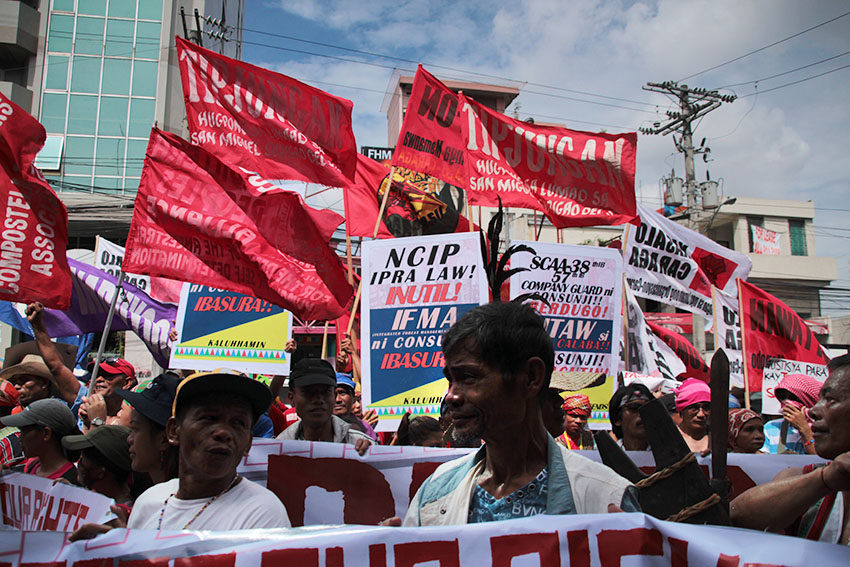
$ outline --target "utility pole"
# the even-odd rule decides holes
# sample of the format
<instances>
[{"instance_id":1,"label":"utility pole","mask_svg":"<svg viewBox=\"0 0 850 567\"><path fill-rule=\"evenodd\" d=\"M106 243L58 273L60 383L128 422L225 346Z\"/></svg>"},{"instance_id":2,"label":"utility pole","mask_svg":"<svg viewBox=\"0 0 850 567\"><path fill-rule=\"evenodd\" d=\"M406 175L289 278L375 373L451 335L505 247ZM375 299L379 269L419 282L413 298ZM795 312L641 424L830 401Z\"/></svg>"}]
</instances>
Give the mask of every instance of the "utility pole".
<instances>
[{"instance_id":1,"label":"utility pole","mask_svg":"<svg viewBox=\"0 0 850 567\"><path fill-rule=\"evenodd\" d=\"M641 128L640 131L645 134L662 135L678 132L682 135L678 142L674 136L674 143L678 151L684 153L685 165L685 186L686 206L688 214L688 228L699 232L698 227L703 209L695 174L694 159L695 149L693 143L692 122L719 107L723 102L732 103L737 96L720 94L717 90L710 91L704 88L690 88L686 85L679 85L671 80L660 83L648 82L644 90L675 96L679 102L680 111L666 111L669 119L666 124L655 124L653 128ZM694 346L705 360L706 351L705 343L704 320L700 315L692 315Z\"/></svg>"}]
</instances>

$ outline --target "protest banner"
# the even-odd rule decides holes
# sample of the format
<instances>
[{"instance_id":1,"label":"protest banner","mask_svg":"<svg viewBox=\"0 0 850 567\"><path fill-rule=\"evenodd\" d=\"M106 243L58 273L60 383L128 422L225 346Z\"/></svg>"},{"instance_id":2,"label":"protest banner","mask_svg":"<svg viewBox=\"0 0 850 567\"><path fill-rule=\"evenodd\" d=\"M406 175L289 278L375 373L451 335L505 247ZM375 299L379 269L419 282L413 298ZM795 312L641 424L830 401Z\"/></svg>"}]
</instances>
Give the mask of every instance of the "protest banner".
<instances>
[{"instance_id":1,"label":"protest banner","mask_svg":"<svg viewBox=\"0 0 850 567\"><path fill-rule=\"evenodd\" d=\"M824 364L808 363L782 358L771 358L766 364L763 370L762 379L762 414L781 415L781 405L775 394L775 389L787 374L802 374L813 378L822 383L828 378L828 367Z\"/></svg>"},{"instance_id":2,"label":"protest banner","mask_svg":"<svg viewBox=\"0 0 850 567\"><path fill-rule=\"evenodd\" d=\"M401 237L469 231L469 220L460 213L465 209L466 195L464 190L446 183L434 177L399 166L393 168L393 180L390 184L390 167L360 155L354 183L344 187L344 202L347 227L349 236L372 237L384 192L390 190L377 235L378 238Z\"/></svg>"},{"instance_id":3,"label":"protest banner","mask_svg":"<svg viewBox=\"0 0 850 567\"><path fill-rule=\"evenodd\" d=\"M363 242L362 259L363 294L362 317L362 372L364 377L362 395L364 408L375 409L380 419L377 430L394 431L401 416L408 411L416 415L438 416L440 404L447 383L442 373L444 363L441 348L441 336L465 312L488 300L487 279L483 269L479 236L476 232Z\"/></svg>"},{"instance_id":4,"label":"protest banner","mask_svg":"<svg viewBox=\"0 0 850 567\"><path fill-rule=\"evenodd\" d=\"M755 225L750 225L752 234L753 249L753 253L765 255L781 255L780 241L781 234L777 232L771 231Z\"/></svg>"},{"instance_id":5,"label":"protest banner","mask_svg":"<svg viewBox=\"0 0 850 567\"><path fill-rule=\"evenodd\" d=\"M47 133L39 122L0 92L0 300L26 302L39 301L48 307L67 310L71 300L71 276L66 257L66 247L68 235L67 210L34 164L35 157L44 145Z\"/></svg>"},{"instance_id":6,"label":"protest banner","mask_svg":"<svg viewBox=\"0 0 850 567\"><path fill-rule=\"evenodd\" d=\"M115 503L112 499L95 492L35 475L16 472L4 472L0 477L0 504L2 502L3 524L18 530L71 532L86 523L103 523L116 517L110 511L110 505Z\"/></svg>"},{"instance_id":7,"label":"protest banner","mask_svg":"<svg viewBox=\"0 0 850 567\"><path fill-rule=\"evenodd\" d=\"M693 334L693 316L689 313L644 312L644 316L648 322L663 326L680 334Z\"/></svg>"},{"instance_id":8,"label":"protest banner","mask_svg":"<svg viewBox=\"0 0 850 567\"><path fill-rule=\"evenodd\" d=\"M280 497L290 514L293 526L346 523L373 524L393 514L404 518L411 499L424 481L440 464L465 455L478 449L458 449L372 445L362 458L352 445L319 442L255 439L250 452L239 465L238 470L245 478L266 486ZM820 457L793 455L757 455L729 453L728 475L731 485L731 498L756 485L771 481L782 469L824 462ZM631 451L627 454L644 473L649 474L656 468L651 452ZM697 457L704 474L709 477L710 457ZM577 453L601 463L599 452L590 450Z\"/></svg>"},{"instance_id":9,"label":"protest banner","mask_svg":"<svg viewBox=\"0 0 850 567\"><path fill-rule=\"evenodd\" d=\"M103 331L110 305L117 283L117 278L88 264L68 258L73 281L71 304L67 310L45 308L42 319L49 336L55 338ZM170 351L168 336L176 318L177 308L174 304L158 302L139 289L125 281L122 286L123 292L119 294L110 330L115 331L132 331L140 338L160 366L167 367ZM33 335L32 329L24 314L25 304L16 304L18 317L12 317L6 308L0 311L3 321L29 335Z\"/></svg>"},{"instance_id":10,"label":"protest banner","mask_svg":"<svg viewBox=\"0 0 850 567\"><path fill-rule=\"evenodd\" d=\"M637 136L635 132L619 134L581 132L553 126L537 125L506 116L460 94L459 99L461 127L465 144L466 186L472 204L496 206L500 197L504 206L541 210L556 228L621 224L635 221L637 217L634 185Z\"/></svg>"},{"instance_id":11,"label":"protest banner","mask_svg":"<svg viewBox=\"0 0 850 567\"><path fill-rule=\"evenodd\" d=\"M174 280L135 274L124 273L124 281L128 282L158 301L177 304L179 300L182 283ZM125 252L125 248L102 237L97 234L95 243L94 266L99 269L117 278L120 272Z\"/></svg>"},{"instance_id":12,"label":"protest banner","mask_svg":"<svg viewBox=\"0 0 850 567\"><path fill-rule=\"evenodd\" d=\"M276 188L257 176L228 166L209 153L171 134L153 128L133 214L123 265L125 271L169 278L244 293L283 307L305 319L333 319L342 313L353 292L339 258L328 245L329 227L343 219L331 211L312 211L297 193Z\"/></svg>"},{"instance_id":13,"label":"protest banner","mask_svg":"<svg viewBox=\"0 0 850 567\"><path fill-rule=\"evenodd\" d=\"M730 387L744 387L743 360L743 354L741 348L741 329L737 295L730 295L712 286L712 293L714 316L714 322L713 326L715 339L715 348L722 348L729 361L729 369Z\"/></svg>"},{"instance_id":14,"label":"protest banner","mask_svg":"<svg viewBox=\"0 0 850 567\"><path fill-rule=\"evenodd\" d=\"M468 189L468 177L465 165L465 143L462 136L462 127L459 118L459 97L420 65L417 68L402 126L391 162L392 166L399 166L435 177L456 187Z\"/></svg>"},{"instance_id":15,"label":"protest banner","mask_svg":"<svg viewBox=\"0 0 850 567\"><path fill-rule=\"evenodd\" d=\"M621 316L623 264L619 251L606 248L537 242L512 241L512 244L525 245L535 250L535 254L517 254L511 258L511 268L528 268L511 277L510 295L512 299L526 293L536 292L546 298L549 304L536 300L528 302L543 318L555 348L555 371L571 373L591 373L599 376L602 383L593 382L591 386L580 392L590 397L592 410L590 422L608 424L608 403L613 392L618 367L620 338L622 325Z\"/></svg>"},{"instance_id":16,"label":"protest banner","mask_svg":"<svg viewBox=\"0 0 850 567\"><path fill-rule=\"evenodd\" d=\"M204 370L214 370L224 367L244 372L274 375L288 375L291 359L284 346L292 336L292 317L291 313L264 300L229 291L217 289L197 284L183 284L177 316L178 339L172 348L169 368Z\"/></svg>"},{"instance_id":17,"label":"protest banner","mask_svg":"<svg viewBox=\"0 0 850 567\"><path fill-rule=\"evenodd\" d=\"M647 322L653 334L661 339L673 350L676 355L685 365L685 377L691 377L700 379L708 382L710 378L709 368L697 349L683 336L665 327L649 322Z\"/></svg>"},{"instance_id":18,"label":"protest banner","mask_svg":"<svg viewBox=\"0 0 850 567\"><path fill-rule=\"evenodd\" d=\"M341 188L354 178L357 150L351 122L352 102L332 95L289 77L215 53L178 37L176 42L191 142L204 148L226 163L238 164L268 179L300 180Z\"/></svg>"},{"instance_id":19,"label":"protest banner","mask_svg":"<svg viewBox=\"0 0 850 567\"><path fill-rule=\"evenodd\" d=\"M714 286L728 293L734 293L737 278L746 279L752 266L751 260L745 255L722 246L702 235L670 220L643 205L637 204L641 222L638 227L627 227L624 248L625 270L629 287L636 296L650 299L700 315L707 321L707 331L713 322L712 313L711 287Z\"/></svg>"},{"instance_id":20,"label":"protest banner","mask_svg":"<svg viewBox=\"0 0 850 567\"><path fill-rule=\"evenodd\" d=\"M657 376L670 380L674 380L687 369L685 364L668 345L654 334L644 316L639 304L628 286L624 285L624 297L623 306L626 316L626 370L652 376Z\"/></svg>"},{"instance_id":21,"label":"protest banner","mask_svg":"<svg viewBox=\"0 0 850 567\"><path fill-rule=\"evenodd\" d=\"M763 380L768 373L771 385L775 384L784 373L795 372L818 378L824 374L821 368L828 363L829 357L818 342L814 333L796 313L779 299L755 286L739 280L739 303L745 378L751 391L763 391Z\"/></svg>"},{"instance_id":22,"label":"protest banner","mask_svg":"<svg viewBox=\"0 0 850 567\"><path fill-rule=\"evenodd\" d=\"M845 566L850 560L850 547L749 530L668 522L637 513L571 516L540 516L506 521L428 528L385 527L362 525L207 532L134 530L115 529L93 540L70 543L62 533L0 532L0 555L11 564L45 567L76 567L110 565L125 567L215 567L296 565L300 567L416 567L510 567L531 566L612 567L645 565L749 567Z\"/></svg>"}]
</instances>

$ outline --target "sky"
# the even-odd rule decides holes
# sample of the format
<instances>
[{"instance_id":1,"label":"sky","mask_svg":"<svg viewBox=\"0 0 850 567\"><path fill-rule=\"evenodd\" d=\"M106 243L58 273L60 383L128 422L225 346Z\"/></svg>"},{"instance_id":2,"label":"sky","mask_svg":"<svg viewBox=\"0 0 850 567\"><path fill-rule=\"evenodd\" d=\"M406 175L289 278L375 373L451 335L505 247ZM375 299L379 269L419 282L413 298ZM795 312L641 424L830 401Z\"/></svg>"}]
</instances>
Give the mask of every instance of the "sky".
<instances>
[{"instance_id":1,"label":"sky","mask_svg":"<svg viewBox=\"0 0 850 567\"><path fill-rule=\"evenodd\" d=\"M850 4L840 0L805 2L786 0L667 0L635 2L612 0L446 2L405 0L246 0L242 59L295 78L354 102L353 124L358 146L394 146L396 140L387 140L387 119L380 109L395 68L412 75L418 61L441 79L458 79L517 86L520 92L507 114L561 124L575 130L625 132L663 122L676 105L665 96L641 89L648 82L675 81L739 96L695 123L694 143L706 139L711 161L697 160L697 181L705 179L707 167L712 179L721 180L724 195L814 201L816 254L836 258L839 278L832 287L850 288L850 181L850 96ZM659 206L659 179L674 169L681 177L685 166L670 136L638 135L636 189L639 201ZM841 304L822 305L837 315L850 315L850 293Z\"/></svg>"}]
</instances>

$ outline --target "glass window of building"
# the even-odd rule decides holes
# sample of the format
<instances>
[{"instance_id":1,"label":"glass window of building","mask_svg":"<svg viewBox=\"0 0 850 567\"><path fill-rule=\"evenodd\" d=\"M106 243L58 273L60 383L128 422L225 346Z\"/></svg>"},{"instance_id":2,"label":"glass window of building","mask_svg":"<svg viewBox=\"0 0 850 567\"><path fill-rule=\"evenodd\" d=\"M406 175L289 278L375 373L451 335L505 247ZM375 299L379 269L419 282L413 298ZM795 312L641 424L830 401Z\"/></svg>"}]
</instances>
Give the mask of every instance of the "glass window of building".
<instances>
[{"instance_id":1,"label":"glass window of building","mask_svg":"<svg viewBox=\"0 0 850 567\"><path fill-rule=\"evenodd\" d=\"M94 183L96 191L121 192L123 185L123 179L120 177L95 177Z\"/></svg>"},{"instance_id":2,"label":"glass window of building","mask_svg":"<svg viewBox=\"0 0 850 567\"><path fill-rule=\"evenodd\" d=\"M753 226L763 227L764 223L764 217L746 216L748 225L747 228L749 243L749 252L754 252Z\"/></svg>"},{"instance_id":3,"label":"glass window of building","mask_svg":"<svg viewBox=\"0 0 850 567\"><path fill-rule=\"evenodd\" d=\"M139 2L138 11L138 19L146 19L158 21L161 21L162 15L162 0L144 0Z\"/></svg>"},{"instance_id":4,"label":"glass window of building","mask_svg":"<svg viewBox=\"0 0 850 567\"><path fill-rule=\"evenodd\" d=\"M70 53L72 49L74 25L74 18L72 15L52 14L51 13L48 34L47 50L51 52L61 52Z\"/></svg>"},{"instance_id":5,"label":"glass window of building","mask_svg":"<svg viewBox=\"0 0 850 567\"><path fill-rule=\"evenodd\" d=\"M67 136L65 144L64 175L89 175L88 182L91 183L91 175L94 156L94 138L85 136Z\"/></svg>"},{"instance_id":6,"label":"glass window of building","mask_svg":"<svg viewBox=\"0 0 850 567\"><path fill-rule=\"evenodd\" d=\"M67 84L69 56L65 55L49 55L47 58L47 64L45 86L46 89L55 90L67 90Z\"/></svg>"},{"instance_id":7,"label":"glass window of building","mask_svg":"<svg viewBox=\"0 0 850 567\"><path fill-rule=\"evenodd\" d=\"M135 18L136 12L136 0L112 0L109 2L108 13L108 17L129 18Z\"/></svg>"},{"instance_id":8,"label":"glass window of building","mask_svg":"<svg viewBox=\"0 0 850 567\"><path fill-rule=\"evenodd\" d=\"M132 98L130 105L130 115L128 133L129 137L148 138L153 124L155 108L155 99L148 99Z\"/></svg>"},{"instance_id":9,"label":"glass window of building","mask_svg":"<svg viewBox=\"0 0 850 567\"><path fill-rule=\"evenodd\" d=\"M74 12L74 0L52 0L52 10L59 11Z\"/></svg>"},{"instance_id":10,"label":"glass window of building","mask_svg":"<svg viewBox=\"0 0 850 567\"><path fill-rule=\"evenodd\" d=\"M111 18L107 20L106 31L105 56L132 57L134 38L134 23L130 20L119 20Z\"/></svg>"},{"instance_id":11,"label":"glass window of building","mask_svg":"<svg viewBox=\"0 0 850 567\"><path fill-rule=\"evenodd\" d=\"M94 171L95 175L103 176L107 175L112 176L123 176L125 153L124 155L125 140L121 138L98 138L95 159L95 166Z\"/></svg>"},{"instance_id":12,"label":"glass window of building","mask_svg":"<svg viewBox=\"0 0 850 567\"><path fill-rule=\"evenodd\" d=\"M102 59L98 57L91 57L75 55L73 59L71 75L71 91L79 93L97 93L99 88L100 82L101 65Z\"/></svg>"},{"instance_id":13,"label":"glass window of building","mask_svg":"<svg viewBox=\"0 0 850 567\"><path fill-rule=\"evenodd\" d=\"M74 53L92 55L101 55L104 38L104 19L95 17L85 17L79 16L77 19L74 42Z\"/></svg>"},{"instance_id":14,"label":"glass window of building","mask_svg":"<svg viewBox=\"0 0 850 567\"><path fill-rule=\"evenodd\" d=\"M69 103L67 132L70 134L81 134L94 135L97 116L98 104L98 99L96 96L72 94Z\"/></svg>"},{"instance_id":15,"label":"glass window of building","mask_svg":"<svg viewBox=\"0 0 850 567\"><path fill-rule=\"evenodd\" d=\"M127 155L125 173L126 177L139 177L141 174L143 163L148 141L147 139L141 140L135 140L131 139L127 141Z\"/></svg>"},{"instance_id":16,"label":"glass window of building","mask_svg":"<svg viewBox=\"0 0 850 567\"><path fill-rule=\"evenodd\" d=\"M131 59L104 58L103 63L103 81L101 89L101 94L129 95L131 67Z\"/></svg>"},{"instance_id":17,"label":"glass window of building","mask_svg":"<svg viewBox=\"0 0 850 567\"><path fill-rule=\"evenodd\" d=\"M98 121L98 136L113 136L126 137L127 133L127 124L128 98L124 97L103 97L101 99L99 116Z\"/></svg>"},{"instance_id":18,"label":"glass window of building","mask_svg":"<svg viewBox=\"0 0 850 567\"><path fill-rule=\"evenodd\" d=\"M59 93L44 93L42 97L42 102L40 112L41 116L40 121L44 126L47 132L52 133L65 133L65 119L68 95Z\"/></svg>"},{"instance_id":19,"label":"glass window of building","mask_svg":"<svg viewBox=\"0 0 850 567\"><path fill-rule=\"evenodd\" d=\"M143 61L137 60L134 62L132 82L132 95L137 96L155 96L157 83L157 72L158 62L154 61Z\"/></svg>"},{"instance_id":20,"label":"glass window of building","mask_svg":"<svg viewBox=\"0 0 850 567\"><path fill-rule=\"evenodd\" d=\"M102 16L106 15L106 0L78 0L77 12L80 14ZM112 0L114 4L115 0Z\"/></svg>"},{"instance_id":21,"label":"glass window of building","mask_svg":"<svg viewBox=\"0 0 850 567\"><path fill-rule=\"evenodd\" d=\"M797 256L803 256L807 255L805 232L805 224L803 220L789 219L789 231L791 246L791 254Z\"/></svg>"},{"instance_id":22,"label":"glass window of building","mask_svg":"<svg viewBox=\"0 0 850 567\"><path fill-rule=\"evenodd\" d=\"M135 54L136 58L151 59L159 59L160 38L161 24L158 22L146 22L138 21L136 30Z\"/></svg>"}]
</instances>

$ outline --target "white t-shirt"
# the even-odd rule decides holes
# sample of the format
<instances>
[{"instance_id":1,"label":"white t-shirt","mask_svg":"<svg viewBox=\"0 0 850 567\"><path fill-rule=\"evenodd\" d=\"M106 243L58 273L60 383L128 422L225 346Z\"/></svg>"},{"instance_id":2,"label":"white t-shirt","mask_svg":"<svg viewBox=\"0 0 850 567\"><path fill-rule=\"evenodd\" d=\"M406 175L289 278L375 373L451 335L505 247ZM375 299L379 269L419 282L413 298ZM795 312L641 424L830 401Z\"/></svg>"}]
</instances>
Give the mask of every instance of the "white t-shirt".
<instances>
[{"instance_id":1,"label":"white t-shirt","mask_svg":"<svg viewBox=\"0 0 850 567\"><path fill-rule=\"evenodd\" d=\"M256 483L243 478L231 489L220 496L200 514L186 529L191 530L238 530L242 529L291 527L286 508L274 493ZM156 530L166 498L168 503L163 514L161 530L183 530L185 526L211 498L184 500L171 495L178 491L179 479L173 479L153 486L140 495L133 506L127 527L131 529L145 529Z\"/></svg>"}]
</instances>

